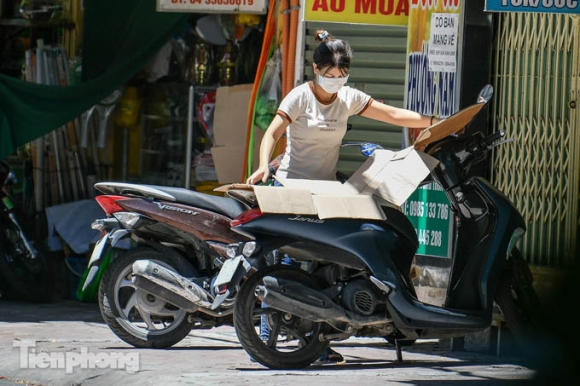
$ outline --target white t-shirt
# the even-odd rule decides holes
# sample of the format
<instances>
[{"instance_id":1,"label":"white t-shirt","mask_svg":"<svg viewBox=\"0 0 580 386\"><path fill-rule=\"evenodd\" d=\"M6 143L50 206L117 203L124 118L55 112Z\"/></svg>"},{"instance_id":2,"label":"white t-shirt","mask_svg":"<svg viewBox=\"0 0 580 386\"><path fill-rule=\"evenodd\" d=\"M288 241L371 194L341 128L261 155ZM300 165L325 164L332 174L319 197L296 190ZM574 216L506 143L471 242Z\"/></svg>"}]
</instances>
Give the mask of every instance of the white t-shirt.
<instances>
[{"instance_id":1,"label":"white t-shirt","mask_svg":"<svg viewBox=\"0 0 580 386\"><path fill-rule=\"evenodd\" d=\"M323 103L315 96L312 83L308 82L292 89L279 105L278 113L291 121L286 130L287 138L287 146L276 175L285 178L292 178L326 180L335 180L340 147L343 138L346 132L347 121L350 116L360 114L370 105L372 99L369 95L348 86L343 86L338 92L334 100L329 103Z\"/></svg>"}]
</instances>

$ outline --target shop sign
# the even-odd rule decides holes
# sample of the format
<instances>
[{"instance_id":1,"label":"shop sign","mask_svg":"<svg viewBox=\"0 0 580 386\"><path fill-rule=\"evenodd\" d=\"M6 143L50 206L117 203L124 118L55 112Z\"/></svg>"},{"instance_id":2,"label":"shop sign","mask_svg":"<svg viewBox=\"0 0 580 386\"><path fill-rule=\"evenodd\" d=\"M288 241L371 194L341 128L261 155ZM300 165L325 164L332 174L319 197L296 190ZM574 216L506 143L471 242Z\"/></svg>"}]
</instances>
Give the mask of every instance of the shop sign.
<instances>
[{"instance_id":1,"label":"shop sign","mask_svg":"<svg viewBox=\"0 0 580 386\"><path fill-rule=\"evenodd\" d=\"M407 26L409 11L409 0L305 0L304 18L308 21L335 22L363 24Z\"/></svg>"},{"instance_id":2,"label":"shop sign","mask_svg":"<svg viewBox=\"0 0 580 386\"><path fill-rule=\"evenodd\" d=\"M559 13L580 14L580 0L486 0L485 7L485 11L500 12L531 12L554 13Z\"/></svg>"},{"instance_id":3,"label":"shop sign","mask_svg":"<svg viewBox=\"0 0 580 386\"><path fill-rule=\"evenodd\" d=\"M463 0L410 0L410 7L407 48L407 64L405 102L406 108L428 116L447 117L456 112L458 108L458 75L457 71L462 41L461 19L463 4ZM407 128L404 145L408 146L413 143L421 128Z\"/></svg>"},{"instance_id":4,"label":"shop sign","mask_svg":"<svg viewBox=\"0 0 580 386\"><path fill-rule=\"evenodd\" d=\"M265 14L267 11L267 7L266 0L157 0L157 11L162 12L180 12L203 13L236 13L259 14Z\"/></svg>"},{"instance_id":5,"label":"shop sign","mask_svg":"<svg viewBox=\"0 0 580 386\"><path fill-rule=\"evenodd\" d=\"M418 237L419 245L416 254L421 255L445 258L450 257L453 231L453 225L449 202L445 193L441 187L435 183L432 183L419 187L401 207L402 212L405 214L414 227Z\"/></svg>"},{"instance_id":6,"label":"shop sign","mask_svg":"<svg viewBox=\"0 0 580 386\"><path fill-rule=\"evenodd\" d=\"M429 71L436 72L456 72L457 45L458 39L459 15L455 13L433 13L431 16L431 26L428 55L429 61Z\"/></svg>"}]
</instances>

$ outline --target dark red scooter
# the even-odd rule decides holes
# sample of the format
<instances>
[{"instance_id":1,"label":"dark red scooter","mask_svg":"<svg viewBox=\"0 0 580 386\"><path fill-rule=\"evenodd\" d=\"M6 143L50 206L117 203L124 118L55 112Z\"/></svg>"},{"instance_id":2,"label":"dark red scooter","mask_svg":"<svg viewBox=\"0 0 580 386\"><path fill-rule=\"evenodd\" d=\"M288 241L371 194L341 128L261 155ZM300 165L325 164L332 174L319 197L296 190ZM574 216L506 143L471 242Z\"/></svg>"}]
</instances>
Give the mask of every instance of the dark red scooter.
<instances>
[{"instance_id":1,"label":"dark red scooter","mask_svg":"<svg viewBox=\"0 0 580 386\"><path fill-rule=\"evenodd\" d=\"M136 347L162 348L171 346L180 341L193 329L206 328L232 323L234 291L221 291L215 281L222 266L227 259L226 248L229 243L247 241L246 237L230 230L230 221L254 205L250 197L221 197L197 192L182 188L114 182L99 182L94 187L105 195L96 196L96 200L107 214L107 218L94 221L93 228L102 231L102 236L94 248L80 293L97 292L101 313L106 323L119 338Z\"/></svg>"}]
</instances>

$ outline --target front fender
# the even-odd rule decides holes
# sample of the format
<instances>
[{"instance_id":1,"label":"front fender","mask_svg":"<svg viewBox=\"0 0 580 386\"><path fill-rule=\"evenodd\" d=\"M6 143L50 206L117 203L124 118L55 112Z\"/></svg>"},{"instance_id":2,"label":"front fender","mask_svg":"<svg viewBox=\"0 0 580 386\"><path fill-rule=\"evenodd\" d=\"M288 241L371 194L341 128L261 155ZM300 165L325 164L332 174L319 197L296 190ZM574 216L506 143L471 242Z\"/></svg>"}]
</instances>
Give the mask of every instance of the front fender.
<instances>
[{"instance_id":1,"label":"front fender","mask_svg":"<svg viewBox=\"0 0 580 386\"><path fill-rule=\"evenodd\" d=\"M81 278L77 291L77 298L82 301L92 301L95 299L100 281L103 274L107 268L114 255L114 247L118 245L120 241L129 237L131 232L124 229L116 229L109 233L104 234L97 242L94 247L86 269Z\"/></svg>"}]
</instances>

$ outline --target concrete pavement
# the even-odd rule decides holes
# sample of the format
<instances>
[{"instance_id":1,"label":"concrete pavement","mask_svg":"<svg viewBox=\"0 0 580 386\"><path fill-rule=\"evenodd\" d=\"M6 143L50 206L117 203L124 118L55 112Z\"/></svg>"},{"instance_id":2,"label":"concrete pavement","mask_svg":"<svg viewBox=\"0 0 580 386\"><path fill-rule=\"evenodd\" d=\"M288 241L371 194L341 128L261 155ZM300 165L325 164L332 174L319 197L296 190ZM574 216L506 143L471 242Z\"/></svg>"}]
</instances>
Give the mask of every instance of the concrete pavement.
<instances>
[{"instance_id":1,"label":"concrete pavement","mask_svg":"<svg viewBox=\"0 0 580 386\"><path fill-rule=\"evenodd\" d=\"M0 301L0 385L26 384L35 385L172 385L176 384L199 385L245 385L261 383L271 385L291 385L312 383L319 385L437 384L444 385L471 383L499 384L514 383L529 383L536 378L538 372L521 358L507 356L497 357L481 348L457 352L451 351L447 343L435 341L418 341L414 346L403 349L403 363L397 363L395 350L381 339L358 338L331 344L346 358L347 364L316 366L297 371L274 371L252 362L239 343L232 327L221 327L209 330L193 330L188 337L174 347L166 350L135 349L117 338L102 321L97 305L68 300L58 300L48 304L36 304Z\"/></svg>"}]
</instances>

